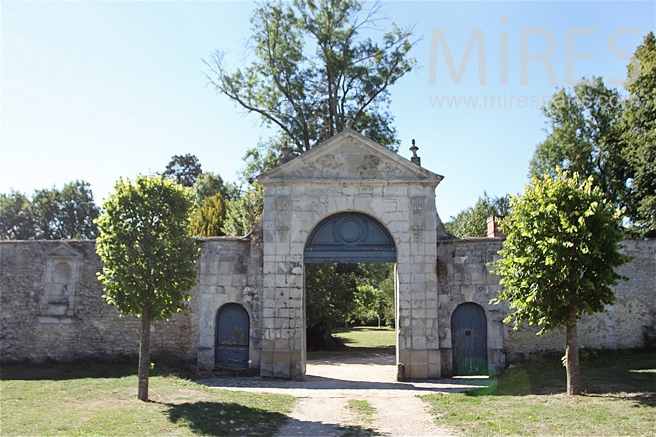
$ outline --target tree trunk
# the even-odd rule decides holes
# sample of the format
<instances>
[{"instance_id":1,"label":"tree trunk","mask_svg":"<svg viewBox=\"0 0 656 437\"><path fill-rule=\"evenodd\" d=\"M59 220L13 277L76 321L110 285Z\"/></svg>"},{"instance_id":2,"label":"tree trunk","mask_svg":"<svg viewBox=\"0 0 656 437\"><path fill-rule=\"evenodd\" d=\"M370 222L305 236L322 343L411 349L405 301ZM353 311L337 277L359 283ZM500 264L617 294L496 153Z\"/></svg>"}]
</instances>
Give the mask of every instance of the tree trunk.
<instances>
[{"instance_id":1,"label":"tree trunk","mask_svg":"<svg viewBox=\"0 0 656 437\"><path fill-rule=\"evenodd\" d=\"M150 362L149 358L150 350L150 310L147 308L142 308L142 318L141 337L139 355L138 382L138 399L144 401L148 401L148 386Z\"/></svg>"},{"instance_id":2,"label":"tree trunk","mask_svg":"<svg viewBox=\"0 0 656 437\"><path fill-rule=\"evenodd\" d=\"M574 308L570 308L570 313L566 328L566 358L567 380L567 395L580 395L581 391L580 382L579 355L578 351L577 330L577 315Z\"/></svg>"}]
</instances>

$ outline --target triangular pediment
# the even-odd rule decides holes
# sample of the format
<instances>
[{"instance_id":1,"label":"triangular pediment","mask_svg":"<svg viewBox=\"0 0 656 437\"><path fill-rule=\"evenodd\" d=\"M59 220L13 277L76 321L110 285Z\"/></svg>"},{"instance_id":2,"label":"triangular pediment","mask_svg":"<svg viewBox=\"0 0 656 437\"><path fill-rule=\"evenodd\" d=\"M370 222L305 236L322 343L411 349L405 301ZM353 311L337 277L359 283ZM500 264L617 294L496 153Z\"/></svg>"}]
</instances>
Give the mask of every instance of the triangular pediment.
<instances>
[{"instance_id":1,"label":"triangular pediment","mask_svg":"<svg viewBox=\"0 0 656 437\"><path fill-rule=\"evenodd\" d=\"M291 180L378 180L421 181L439 183L443 177L427 170L413 163L351 129L350 128L288 162L260 175L257 180L262 183Z\"/></svg>"},{"instance_id":2,"label":"triangular pediment","mask_svg":"<svg viewBox=\"0 0 656 437\"><path fill-rule=\"evenodd\" d=\"M70 258L83 258L82 254L76 251L68 245L63 243L56 248L45 255L47 257Z\"/></svg>"}]
</instances>

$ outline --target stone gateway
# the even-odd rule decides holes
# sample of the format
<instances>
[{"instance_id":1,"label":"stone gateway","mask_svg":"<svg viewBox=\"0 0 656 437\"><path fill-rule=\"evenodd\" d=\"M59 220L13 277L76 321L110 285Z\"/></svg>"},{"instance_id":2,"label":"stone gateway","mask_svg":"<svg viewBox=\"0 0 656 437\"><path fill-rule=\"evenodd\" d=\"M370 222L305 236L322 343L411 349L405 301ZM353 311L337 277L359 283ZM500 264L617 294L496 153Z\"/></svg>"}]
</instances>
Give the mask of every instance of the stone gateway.
<instances>
[{"instance_id":1,"label":"stone gateway","mask_svg":"<svg viewBox=\"0 0 656 437\"><path fill-rule=\"evenodd\" d=\"M264 210L260 224L249 236L205 238L197 265L198 282L191 292L191 310L152 325L152 352L185 360L202 372L224 369L242 369L258 375L287 378L303 378L306 362L304 264L319 262L395 262L397 365L408 379L432 379L460 374L502 371L508 363L535 353L563 350L563 333L553 332L539 338L529 326L514 331L502 322L508 311L507 306L488 304L499 292L499 279L487 264L497 259L503 238L456 239L446 232L435 207L435 190L443 177L420 167L418 156L408 161L349 128L321 145L257 178L264 189ZM137 354L140 324L135 317L120 317L115 308L104 302L102 286L95 276L102 269L93 241L0 241L1 333L2 362L117 358ZM656 240L627 240L623 250L635 260L617 270L631 279L614 287L618 302L606 312L583 318L578 328L581 345L596 348L641 347L643 330L656 324Z\"/></svg>"}]
</instances>

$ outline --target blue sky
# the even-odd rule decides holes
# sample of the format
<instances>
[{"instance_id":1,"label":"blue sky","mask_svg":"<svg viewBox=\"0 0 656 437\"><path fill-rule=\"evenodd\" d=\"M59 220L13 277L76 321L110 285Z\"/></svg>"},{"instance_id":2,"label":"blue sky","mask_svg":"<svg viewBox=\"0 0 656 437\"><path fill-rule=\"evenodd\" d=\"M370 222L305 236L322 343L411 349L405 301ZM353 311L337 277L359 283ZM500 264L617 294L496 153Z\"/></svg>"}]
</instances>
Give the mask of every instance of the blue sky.
<instances>
[{"instance_id":1,"label":"blue sky","mask_svg":"<svg viewBox=\"0 0 656 437\"><path fill-rule=\"evenodd\" d=\"M217 172L226 180L235 180L245 150L272 133L261 127L255 115L246 116L226 98L207 86L205 59L217 48L227 52L228 65L234 69L245 64L244 46L250 34L252 2L232 1L73 2L5 1L0 4L1 127L0 134L0 192L8 192L11 187L27 193L80 178L90 182L99 204L119 177L161 171L174 154L192 153L199 157L204 170ZM409 159L411 140L416 139L423 166L446 177L437 189L437 209L443 221L474 202L485 190L492 195L523 192L530 158L537 144L544 139L545 119L531 99L549 95L566 84L566 57L572 57L572 78L595 75L624 81L627 62L609 48L609 36L617 31L613 41L619 51L630 54L656 24L655 1L547 1L507 2L389 1L382 4L388 18L403 27L412 26L419 41L412 52L419 66L392 87L392 111L402 144L400 154ZM433 29L441 29L457 69L475 29L483 29L486 84L479 84L478 44L474 47L459 84L455 85L446 63L442 42L438 43L434 85L429 84ZM557 85L551 84L544 64L536 61L527 62L527 84L522 84L522 38L528 45L528 56L546 51L550 34L555 51L546 59L552 63ZM498 96L506 107L463 107L450 107L446 102L451 96L476 99L479 105L486 96ZM501 85L501 32L508 32L508 85ZM517 107L518 96L525 96L524 107ZM574 33L569 51L567 33Z\"/></svg>"}]
</instances>

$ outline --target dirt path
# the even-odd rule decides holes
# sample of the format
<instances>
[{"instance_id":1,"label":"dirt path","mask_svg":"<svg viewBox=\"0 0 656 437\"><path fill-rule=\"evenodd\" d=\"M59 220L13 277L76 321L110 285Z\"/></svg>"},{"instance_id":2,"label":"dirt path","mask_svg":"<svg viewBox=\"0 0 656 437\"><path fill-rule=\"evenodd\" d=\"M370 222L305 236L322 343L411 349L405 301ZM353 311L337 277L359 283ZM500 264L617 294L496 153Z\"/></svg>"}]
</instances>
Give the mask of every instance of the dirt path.
<instances>
[{"instance_id":1,"label":"dirt path","mask_svg":"<svg viewBox=\"0 0 656 437\"><path fill-rule=\"evenodd\" d=\"M261 378L216 378L200 381L208 386L227 389L267 393L289 394L299 398L287 424L279 432L278 437L301 437L353 435L358 432L365 435L403 436L445 436L454 434L450 430L435 426L432 416L427 412L426 404L416 396L438 392L453 393L484 385L486 380L458 380L446 379L434 381L396 382L395 356L391 355L374 357L342 359L338 361L308 361L305 381L266 380ZM347 408L350 399L365 400L376 409L370 422L363 422Z\"/></svg>"}]
</instances>

